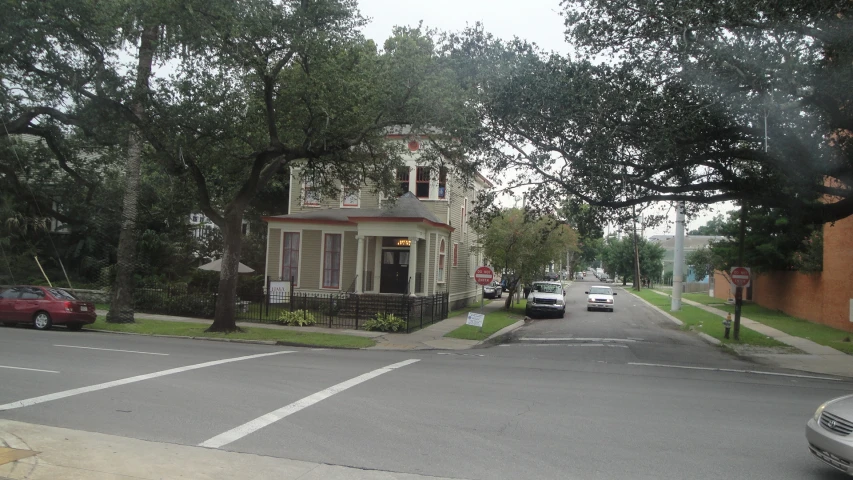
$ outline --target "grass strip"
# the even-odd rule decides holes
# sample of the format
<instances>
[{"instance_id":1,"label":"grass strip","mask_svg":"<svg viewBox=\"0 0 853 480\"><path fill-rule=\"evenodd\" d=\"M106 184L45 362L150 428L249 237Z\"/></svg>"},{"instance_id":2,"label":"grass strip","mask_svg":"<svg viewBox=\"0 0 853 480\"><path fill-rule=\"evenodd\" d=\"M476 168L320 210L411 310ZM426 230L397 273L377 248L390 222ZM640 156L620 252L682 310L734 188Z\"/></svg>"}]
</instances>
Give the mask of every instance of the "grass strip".
<instances>
[{"instance_id":1,"label":"grass strip","mask_svg":"<svg viewBox=\"0 0 853 480\"><path fill-rule=\"evenodd\" d=\"M303 332L280 329L241 327L244 332L224 333L204 332L208 325L200 323L178 322L147 319L137 319L136 323L128 324L106 323L104 317L98 316L95 323L85 328L119 332L188 337L199 337L225 339L279 341L289 344L333 348L367 348L375 345L375 341L369 338L349 335L311 332Z\"/></svg>"},{"instance_id":2,"label":"grass strip","mask_svg":"<svg viewBox=\"0 0 853 480\"><path fill-rule=\"evenodd\" d=\"M682 304L681 311L670 311L671 299L669 295L663 295L647 289L639 292L625 290L640 297L657 307L684 322L683 329L701 332L719 340L725 344L762 346L771 347L785 346L785 344L745 327L741 327L740 336L740 341L724 338L723 318L717 315L687 304Z\"/></svg>"},{"instance_id":3,"label":"grass strip","mask_svg":"<svg viewBox=\"0 0 853 480\"><path fill-rule=\"evenodd\" d=\"M847 354L853 355L853 333L841 330L788 315L780 311L773 310L753 303L745 303L742 307L742 316L776 329L790 335L807 339L822 345L831 347ZM729 305L723 300L703 294L684 294L684 298L705 304L709 304L719 309L734 314L734 305Z\"/></svg>"},{"instance_id":4,"label":"grass strip","mask_svg":"<svg viewBox=\"0 0 853 480\"><path fill-rule=\"evenodd\" d=\"M445 335L445 337L469 340L484 340L491 335L516 322L523 319L526 300L523 300L519 303L514 305L510 311L502 310L493 311L485 315L482 331L477 327L469 325L463 325Z\"/></svg>"}]
</instances>

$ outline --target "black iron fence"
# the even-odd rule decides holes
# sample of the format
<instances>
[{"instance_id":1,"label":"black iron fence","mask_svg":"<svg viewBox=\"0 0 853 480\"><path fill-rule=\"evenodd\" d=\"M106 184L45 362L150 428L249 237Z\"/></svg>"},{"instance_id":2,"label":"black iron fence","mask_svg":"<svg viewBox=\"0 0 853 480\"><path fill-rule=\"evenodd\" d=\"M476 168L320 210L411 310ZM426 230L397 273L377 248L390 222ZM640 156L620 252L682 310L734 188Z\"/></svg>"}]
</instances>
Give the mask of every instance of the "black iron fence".
<instances>
[{"instance_id":1,"label":"black iron fence","mask_svg":"<svg viewBox=\"0 0 853 480\"><path fill-rule=\"evenodd\" d=\"M241 291L236 298L236 317L238 321L265 323L282 323L296 315L302 315L304 320L314 320L309 323L330 328L360 329L378 314L391 314L404 320L406 326L402 331L408 333L445 319L449 311L449 297L447 293L415 297L406 295L338 293L330 294L319 294L295 292L269 293L254 291ZM141 312L203 318L214 318L217 292L202 289L193 289L183 285L146 285L137 287L135 293L135 310Z\"/></svg>"}]
</instances>

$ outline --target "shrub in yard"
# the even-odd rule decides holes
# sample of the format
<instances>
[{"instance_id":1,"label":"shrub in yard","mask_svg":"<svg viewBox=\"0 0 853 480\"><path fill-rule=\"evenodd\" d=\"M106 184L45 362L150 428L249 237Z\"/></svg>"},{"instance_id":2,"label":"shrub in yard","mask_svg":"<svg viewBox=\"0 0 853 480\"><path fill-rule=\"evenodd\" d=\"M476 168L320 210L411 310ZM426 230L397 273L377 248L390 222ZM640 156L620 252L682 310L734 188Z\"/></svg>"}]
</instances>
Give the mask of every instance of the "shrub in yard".
<instances>
[{"instance_id":1,"label":"shrub in yard","mask_svg":"<svg viewBox=\"0 0 853 480\"><path fill-rule=\"evenodd\" d=\"M285 311L281 312L278 318L278 321L284 324L294 326L303 326L316 324L316 318L311 312L304 310L297 310L293 311Z\"/></svg>"},{"instance_id":2,"label":"shrub in yard","mask_svg":"<svg viewBox=\"0 0 853 480\"><path fill-rule=\"evenodd\" d=\"M363 324L363 329L373 331L394 332L406 329L406 322L403 318L387 313L377 313L374 318L367 321Z\"/></svg>"}]
</instances>

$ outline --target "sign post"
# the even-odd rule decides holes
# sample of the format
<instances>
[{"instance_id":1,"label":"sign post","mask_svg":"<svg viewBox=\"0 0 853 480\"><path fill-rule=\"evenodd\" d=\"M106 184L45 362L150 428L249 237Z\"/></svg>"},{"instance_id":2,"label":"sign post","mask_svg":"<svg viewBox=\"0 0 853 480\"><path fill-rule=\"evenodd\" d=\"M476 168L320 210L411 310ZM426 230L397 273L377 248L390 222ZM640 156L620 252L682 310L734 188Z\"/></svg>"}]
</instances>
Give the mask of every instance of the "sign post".
<instances>
[{"instance_id":1,"label":"sign post","mask_svg":"<svg viewBox=\"0 0 853 480\"><path fill-rule=\"evenodd\" d=\"M476 269L474 276L476 283L481 286L490 285L494 280L494 272L489 266L481 266ZM482 287L481 290L481 309L479 323L480 331L482 331L482 327L484 315L484 295ZM469 312L469 321L471 321L471 315Z\"/></svg>"},{"instance_id":2,"label":"sign post","mask_svg":"<svg viewBox=\"0 0 853 480\"><path fill-rule=\"evenodd\" d=\"M750 286L751 282L751 270L747 267L733 267L730 272L731 283L735 286L735 306L734 339L739 340L740 321L743 299L743 289Z\"/></svg>"}]
</instances>

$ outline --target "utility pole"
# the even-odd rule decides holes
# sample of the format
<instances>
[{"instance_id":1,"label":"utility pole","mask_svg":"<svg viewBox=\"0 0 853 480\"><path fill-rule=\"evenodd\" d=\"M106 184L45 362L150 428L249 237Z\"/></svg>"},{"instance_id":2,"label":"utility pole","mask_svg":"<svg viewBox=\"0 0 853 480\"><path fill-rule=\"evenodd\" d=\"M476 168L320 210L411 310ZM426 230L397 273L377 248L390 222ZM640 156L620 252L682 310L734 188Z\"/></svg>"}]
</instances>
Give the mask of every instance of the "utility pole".
<instances>
[{"instance_id":1,"label":"utility pole","mask_svg":"<svg viewBox=\"0 0 853 480\"><path fill-rule=\"evenodd\" d=\"M637 234L636 214L636 210L635 206L632 206L632 212L633 216L632 220L633 230L633 236L632 240L634 252L634 283L633 288L638 292L641 288L640 271L639 254L639 250Z\"/></svg>"},{"instance_id":2,"label":"utility pole","mask_svg":"<svg viewBox=\"0 0 853 480\"><path fill-rule=\"evenodd\" d=\"M681 307L681 298L683 286L684 239L684 201L676 203L676 224L675 245L673 267L673 289L671 301L671 311L679 311Z\"/></svg>"},{"instance_id":3,"label":"utility pole","mask_svg":"<svg viewBox=\"0 0 853 480\"><path fill-rule=\"evenodd\" d=\"M742 267L744 262L745 250L746 217L747 213L747 203L744 199L741 206L740 221L739 242L738 265ZM741 318L741 313L743 301L743 287L736 286L735 297L735 312L733 334L734 340L738 341L739 337Z\"/></svg>"}]
</instances>

